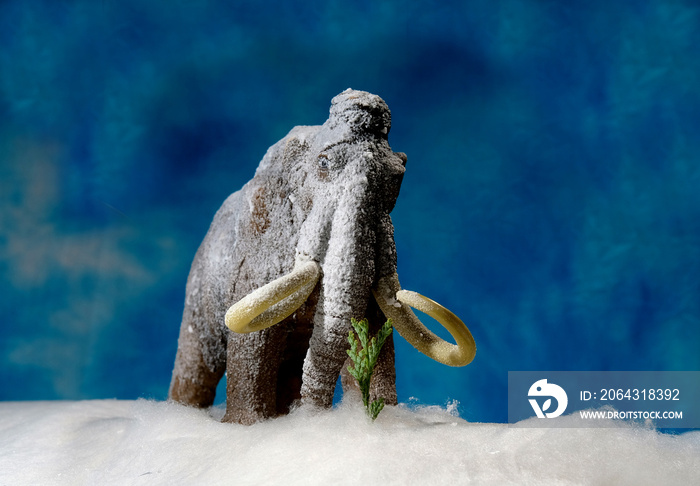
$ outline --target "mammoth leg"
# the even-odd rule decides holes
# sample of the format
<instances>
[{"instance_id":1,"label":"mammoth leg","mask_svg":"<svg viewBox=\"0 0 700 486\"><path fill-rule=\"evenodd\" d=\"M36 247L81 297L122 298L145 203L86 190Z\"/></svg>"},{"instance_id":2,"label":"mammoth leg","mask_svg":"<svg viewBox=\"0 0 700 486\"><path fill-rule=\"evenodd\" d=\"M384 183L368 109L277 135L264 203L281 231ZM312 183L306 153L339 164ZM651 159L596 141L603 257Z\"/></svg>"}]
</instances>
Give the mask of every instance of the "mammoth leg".
<instances>
[{"instance_id":1,"label":"mammoth leg","mask_svg":"<svg viewBox=\"0 0 700 486\"><path fill-rule=\"evenodd\" d=\"M308 332L300 332L290 333L285 350L283 359L281 360L277 382L277 414L280 415L288 414L291 408L293 403L301 398L302 369L311 333L311 328L308 328Z\"/></svg>"},{"instance_id":2,"label":"mammoth leg","mask_svg":"<svg viewBox=\"0 0 700 486\"><path fill-rule=\"evenodd\" d=\"M321 267L315 262L304 257L297 257L293 271L251 292L228 309L225 316L226 326L233 331L229 338L227 366L227 412L223 421L250 423L282 413L287 413L293 401L301 396L302 368L312 332L312 324L319 292L317 285Z\"/></svg>"},{"instance_id":3,"label":"mammoth leg","mask_svg":"<svg viewBox=\"0 0 700 486\"><path fill-rule=\"evenodd\" d=\"M183 404L202 408L211 406L214 401L217 386L225 371L226 355L225 341L223 335L213 335L209 333L200 333L196 328L197 321L191 308L186 308L180 333L176 358L169 393L169 398Z\"/></svg>"},{"instance_id":4,"label":"mammoth leg","mask_svg":"<svg viewBox=\"0 0 700 486\"><path fill-rule=\"evenodd\" d=\"M293 403L301 398L302 373L303 365L307 352L313 328L313 320L319 294L318 286L310 295L308 299L295 313L294 321L291 325L293 330L287 334L284 355L279 370L277 389L277 413L280 415L289 413Z\"/></svg>"},{"instance_id":5,"label":"mammoth leg","mask_svg":"<svg viewBox=\"0 0 700 486\"><path fill-rule=\"evenodd\" d=\"M284 321L278 325L253 333L245 334L229 333L227 355L227 393L226 412L222 420L224 422L232 422L249 425L259 421L277 416L277 389L278 373L282 360L289 323Z\"/></svg>"}]
</instances>

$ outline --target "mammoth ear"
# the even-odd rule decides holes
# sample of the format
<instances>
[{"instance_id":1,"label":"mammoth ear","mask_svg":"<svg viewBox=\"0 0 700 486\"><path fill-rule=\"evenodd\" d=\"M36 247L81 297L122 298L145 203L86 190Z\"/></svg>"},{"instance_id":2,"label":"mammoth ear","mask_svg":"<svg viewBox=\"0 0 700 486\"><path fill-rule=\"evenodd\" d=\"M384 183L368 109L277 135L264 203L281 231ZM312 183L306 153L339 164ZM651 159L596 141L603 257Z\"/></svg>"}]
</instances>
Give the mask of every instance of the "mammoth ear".
<instances>
[{"instance_id":1,"label":"mammoth ear","mask_svg":"<svg viewBox=\"0 0 700 486\"><path fill-rule=\"evenodd\" d=\"M449 366L465 366L473 360L476 350L475 342L467 326L455 315L447 309L436 302L412 291L401 290L397 274L395 274L380 279L373 291L374 296L380 308L387 318L392 319L395 330L420 352L437 361ZM443 325L455 340L456 344L452 344L440 338L427 329L415 315L410 307L415 308L431 316Z\"/></svg>"}]
</instances>

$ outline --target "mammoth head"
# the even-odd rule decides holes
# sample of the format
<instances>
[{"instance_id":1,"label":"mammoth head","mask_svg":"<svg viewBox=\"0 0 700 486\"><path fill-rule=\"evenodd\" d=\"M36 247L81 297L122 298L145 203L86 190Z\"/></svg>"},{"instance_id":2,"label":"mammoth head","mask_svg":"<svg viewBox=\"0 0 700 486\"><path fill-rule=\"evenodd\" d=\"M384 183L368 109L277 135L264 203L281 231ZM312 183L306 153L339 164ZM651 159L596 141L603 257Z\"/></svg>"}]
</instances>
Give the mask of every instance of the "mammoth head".
<instances>
[{"instance_id":1,"label":"mammoth head","mask_svg":"<svg viewBox=\"0 0 700 486\"><path fill-rule=\"evenodd\" d=\"M421 352L442 363L452 366L464 366L473 359L475 352L474 340L466 326L450 311L417 293L401 290L396 271L396 254L390 213L396 202L405 169L406 155L392 151L386 139L391 125L391 116L386 103L377 96L361 91L347 90L333 98L329 119L321 126L302 133L294 152L295 170L303 172L303 189L311 202L300 229L294 268L290 273L254 291L229 308L226 314L226 325L236 333L253 332L274 325L289 316L304 303L317 285L321 284L322 317L315 321L316 326L348 328L351 317L361 317L369 299L374 298L387 318L391 318L397 331ZM410 309L415 308L435 318L453 335L456 345L446 342L429 331Z\"/></svg>"}]
</instances>

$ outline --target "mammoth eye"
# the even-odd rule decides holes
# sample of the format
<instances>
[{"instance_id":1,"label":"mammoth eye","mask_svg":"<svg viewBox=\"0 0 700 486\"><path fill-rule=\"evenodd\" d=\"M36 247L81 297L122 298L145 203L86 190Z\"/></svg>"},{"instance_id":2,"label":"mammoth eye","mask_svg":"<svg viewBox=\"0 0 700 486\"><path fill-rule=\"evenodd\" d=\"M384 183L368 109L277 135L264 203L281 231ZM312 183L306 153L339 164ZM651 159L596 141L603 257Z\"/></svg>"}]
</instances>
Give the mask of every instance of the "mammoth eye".
<instances>
[{"instance_id":1,"label":"mammoth eye","mask_svg":"<svg viewBox=\"0 0 700 486\"><path fill-rule=\"evenodd\" d=\"M329 158L327 154L323 153L322 153L318 155L318 160L319 168L322 170L327 170L329 165Z\"/></svg>"}]
</instances>

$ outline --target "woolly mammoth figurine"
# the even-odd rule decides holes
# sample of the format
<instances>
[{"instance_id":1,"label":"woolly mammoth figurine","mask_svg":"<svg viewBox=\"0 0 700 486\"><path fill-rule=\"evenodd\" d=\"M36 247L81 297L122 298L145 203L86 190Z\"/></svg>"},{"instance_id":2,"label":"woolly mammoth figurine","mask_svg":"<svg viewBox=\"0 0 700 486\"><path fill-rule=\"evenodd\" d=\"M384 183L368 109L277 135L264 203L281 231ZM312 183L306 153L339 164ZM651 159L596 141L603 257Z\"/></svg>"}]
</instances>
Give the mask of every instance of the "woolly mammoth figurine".
<instances>
[{"instance_id":1,"label":"woolly mammoth figurine","mask_svg":"<svg viewBox=\"0 0 700 486\"><path fill-rule=\"evenodd\" d=\"M472 361L476 348L468 328L450 312L422 295L400 289L396 268L396 252L390 215L397 199L406 164L406 154L392 152L387 140L391 117L386 103L376 95L349 89L333 98L329 118L322 126L298 126L267 151L254 176L242 189L229 196L217 213L193 261L187 284L185 305L169 398L194 407L212 406L217 384L226 370L227 390L225 421L247 424L288 412L293 401L330 408L336 383L345 362L350 319L367 317L373 333L389 317L397 331L417 349L445 365L462 366ZM396 404L393 340L391 336L383 348L373 378L372 395L383 397L388 404ZM457 345L439 339L419 322L410 306L434 316L452 335ZM343 379L345 389L352 384Z\"/></svg>"}]
</instances>

